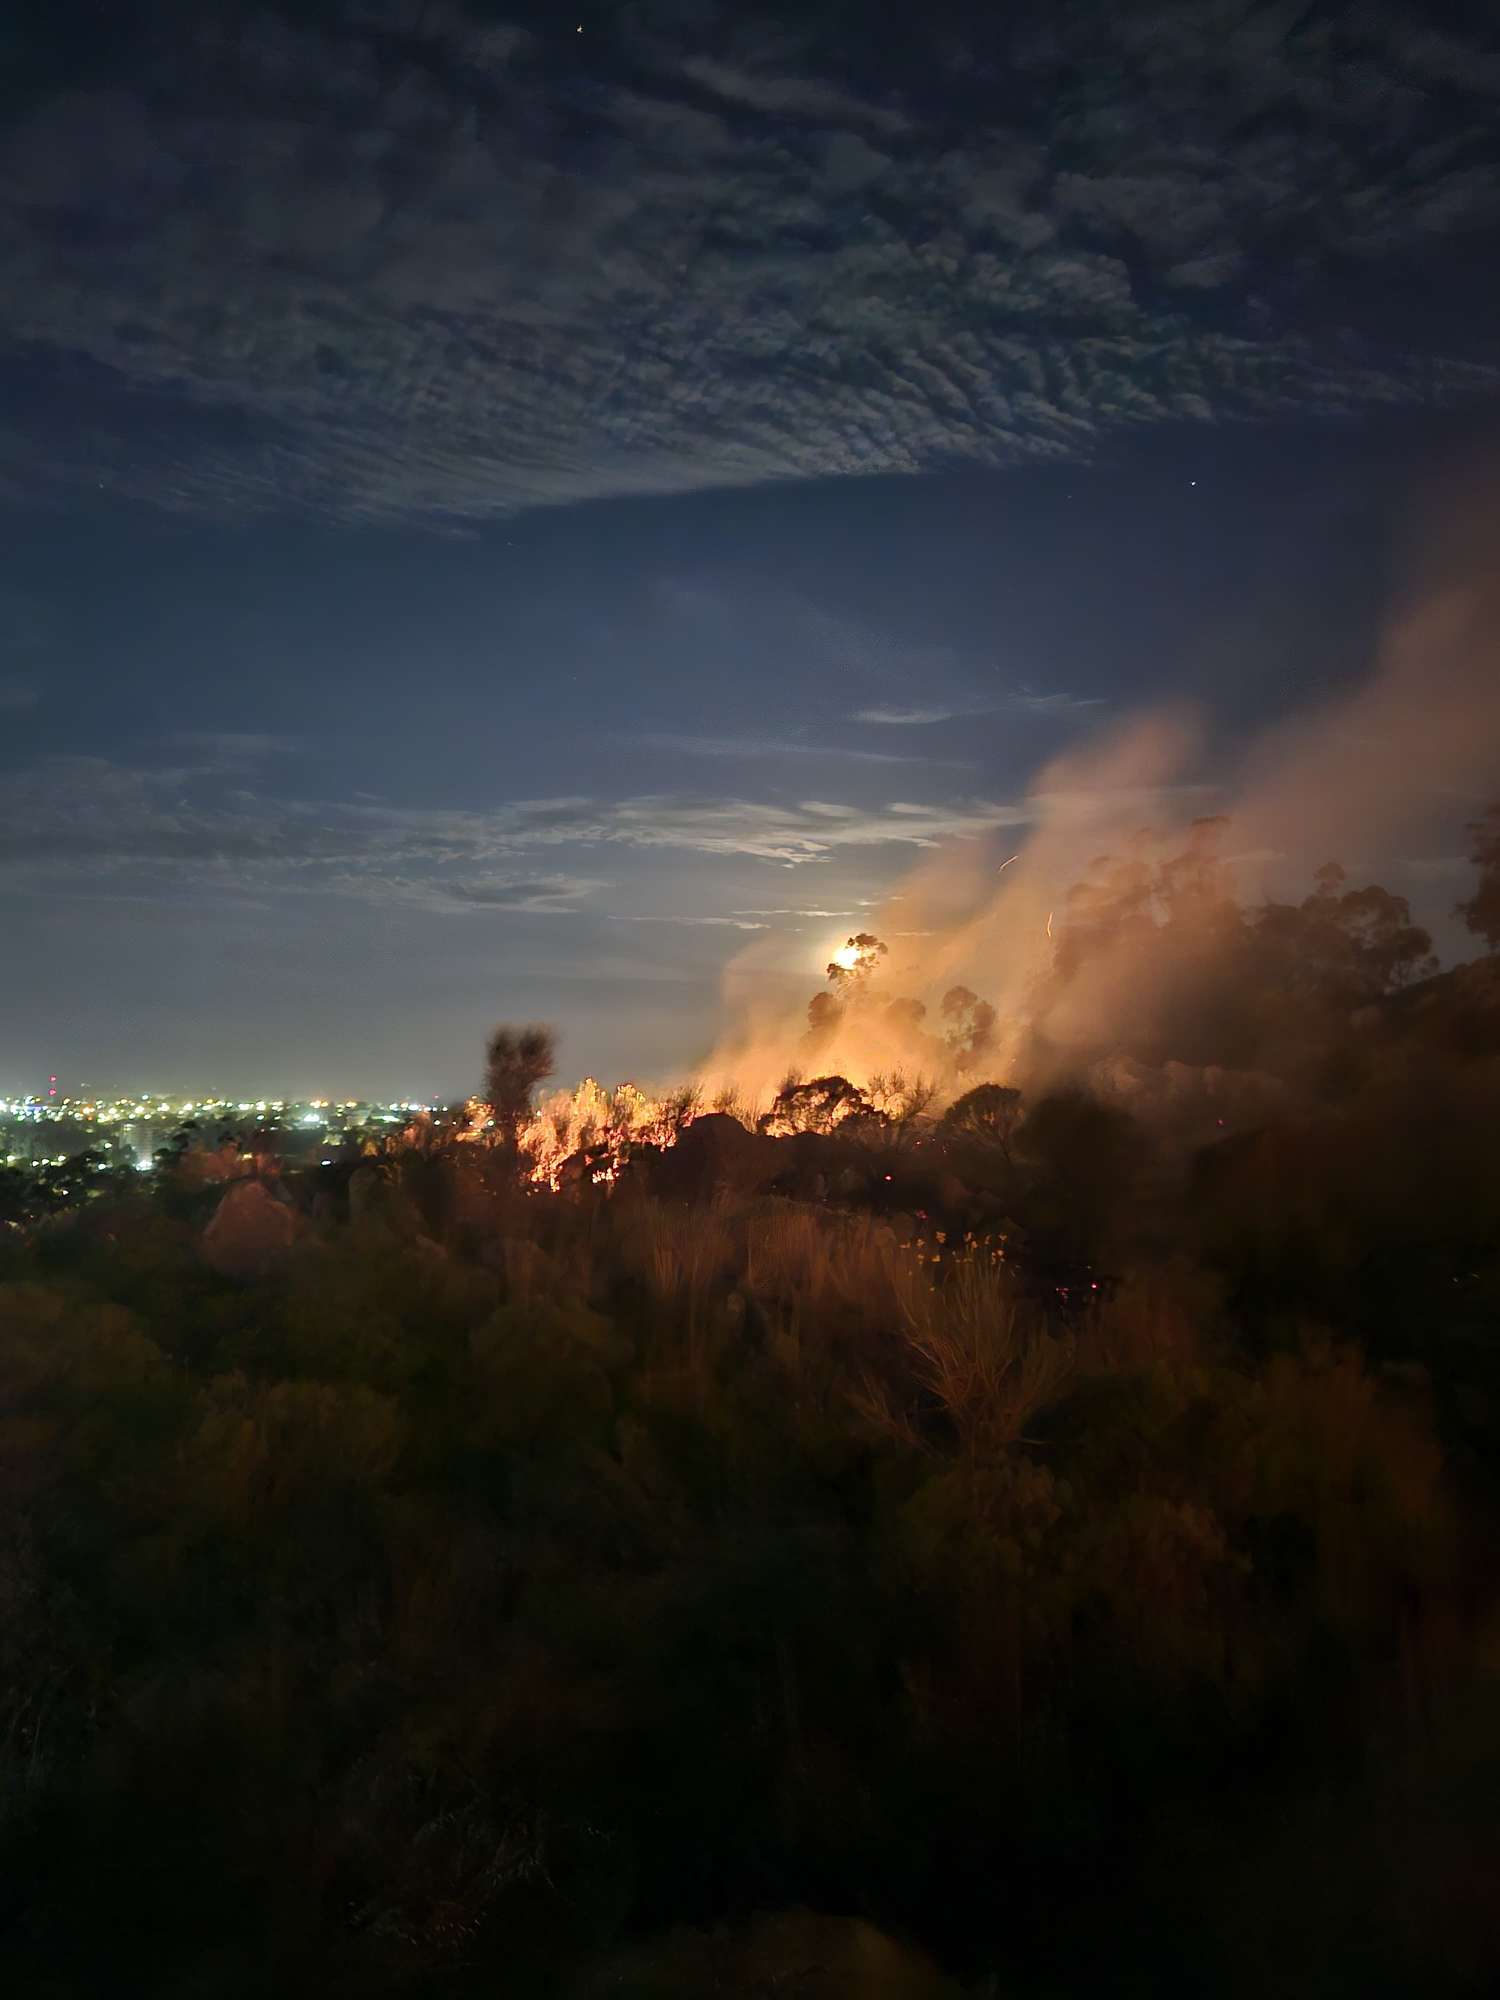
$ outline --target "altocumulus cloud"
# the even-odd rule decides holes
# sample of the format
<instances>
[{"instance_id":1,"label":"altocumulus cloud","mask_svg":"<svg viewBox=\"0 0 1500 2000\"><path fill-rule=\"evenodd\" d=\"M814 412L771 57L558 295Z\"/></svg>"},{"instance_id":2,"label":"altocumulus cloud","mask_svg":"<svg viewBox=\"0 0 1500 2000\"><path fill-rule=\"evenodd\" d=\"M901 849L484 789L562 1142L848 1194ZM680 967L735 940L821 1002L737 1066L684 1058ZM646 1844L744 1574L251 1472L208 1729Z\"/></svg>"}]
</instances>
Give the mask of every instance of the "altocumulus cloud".
<instances>
[{"instance_id":1,"label":"altocumulus cloud","mask_svg":"<svg viewBox=\"0 0 1500 2000\"><path fill-rule=\"evenodd\" d=\"M456 913L520 911L566 914L589 905L609 884L598 863L611 849L658 850L750 859L792 867L823 861L846 849L926 845L1024 822L1026 808L979 799L868 808L817 800L783 805L726 797L661 794L612 800L569 798L510 801L487 810L406 807L359 800L306 800L243 788L225 792L217 769L190 764L146 768L82 757L51 759L14 773L0 796L0 893L169 899L179 893L230 899L322 894ZM731 920L749 924L761 913L738 910Z\"/></svg>"},{"instance_id":2,"label":"altocumulus cloud","mask_svg":"<svg viewBox=\"0 0 1500 2000\"><path fill-rule=\"evenodd\" d=\"M294 504L343 518L464 522L520 506L782 479L1079 454L1118 428L1166 419L1212 420L1459 394L1493 380L1489 335L1418 361L1322 292L1330 255L1391 289L1432 247L1500 220L1496 61L1416 0L1328 13L1223 0L1131 9L1096 0L1011 11L972 31L954 8L877 36L759 25L751 8L640 6L618 30L532 9L528 26L452 0L357 0L313 12L169 3L121 16L109 84L61 89L55 71L13 62L0 198L10 390L0 434L11 492L82 481L166 507L238 514Z\"/></svg>"}]
</instances>

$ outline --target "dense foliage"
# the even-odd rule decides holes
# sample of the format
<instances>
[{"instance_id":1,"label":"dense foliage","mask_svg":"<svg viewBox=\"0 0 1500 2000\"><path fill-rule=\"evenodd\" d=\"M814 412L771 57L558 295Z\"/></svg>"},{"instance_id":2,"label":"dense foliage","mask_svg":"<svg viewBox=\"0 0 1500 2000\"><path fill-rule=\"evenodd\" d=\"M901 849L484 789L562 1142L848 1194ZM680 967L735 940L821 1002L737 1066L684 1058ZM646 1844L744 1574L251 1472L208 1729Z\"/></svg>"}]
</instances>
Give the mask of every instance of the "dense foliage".
<instances>
[{"instance_id":1,"label":"dense foliage","mask_svg":"<svg viewBox=\"0 0 1500 2000\"><path fill-rule=\"evenodd\" d=\"M1403 914L1329 878L1291 917L1256 919L1268 951L1321 939L1321 982L1281 1093L1204 1126L1200 1100L1148 1120L1073 1084L1030 1095L979 1080L943 1115L888 1116L836 1076L790 1085L760 1133L713 1112L606 1186L525 1186L514 1135L550 1046L495 1039L493 1142L447 1143L430 1129L379 1156L207 1185L168 1159L144 1184L34 1202L0 1232L0 1913L13 1990L39 1995L766 1993L1482 1993L1500 1981L1491 1892L1500 1853L1500 1610L1493 1556L1500 1468L1500 986L1493 961L1431 978ZM1126 884L1104 870L1077 951L1119 950ZM1242 986L1230 1028L1264 1047L1268 1018ZM974 996L950 1009L972 1047Z\"/></svg>"}]
</instances>

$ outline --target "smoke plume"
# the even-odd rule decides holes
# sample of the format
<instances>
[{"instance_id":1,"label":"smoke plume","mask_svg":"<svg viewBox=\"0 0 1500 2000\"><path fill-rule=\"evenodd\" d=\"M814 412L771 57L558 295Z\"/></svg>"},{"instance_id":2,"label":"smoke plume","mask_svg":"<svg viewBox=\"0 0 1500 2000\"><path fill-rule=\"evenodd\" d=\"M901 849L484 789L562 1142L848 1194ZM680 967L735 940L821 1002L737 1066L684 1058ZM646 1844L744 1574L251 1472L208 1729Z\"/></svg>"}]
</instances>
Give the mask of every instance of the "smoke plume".
<instances>
[{"instance_id":1,"label":"smoke plume","mask_svg":"<svg viewBox=\"0 0 1500 2000\"><path fill-rule=\"evenodd\" d=\"M1243 745L1216 743L1208 714L1147 714L1097 737L1040 770L1029 792L1027 834L955 841L925 858L870 921L871 932L893 942L856 993L805 1007L757 1000L755 946L733 968L738 1014L701 1074L709 1093L733 1082L746 1100L763 1102L789 1072L844 1075L862 1086L895 1070L926 1070L948 1095L986 1077L1030 1085L1082 1073L1124 1047L1198 1063L1224 1059L1214 1025L1244 1009L1245 909L1309 895L1317 868L1337 859L1358 876L1375 875L1414 848L1459 853L1463 829L1500 789L1500 568L1494 561L1500 506L1495 479L1449 476L1446 504L1426 506L1368 678L1354 688L1278 723ZM943 1003L957 986L993 1005L996 1017L980 1051L955 1051ZM1384 924L1386 940L1406 940L1398 900L1374 893L1341 920ZM1240 1040L1262 1058L1277 1027L1267 1016ZM1428 963L1412 942L1403 964ZM1270 920L1253 935L1275 941Z\"/></svg>"}]
</instances>

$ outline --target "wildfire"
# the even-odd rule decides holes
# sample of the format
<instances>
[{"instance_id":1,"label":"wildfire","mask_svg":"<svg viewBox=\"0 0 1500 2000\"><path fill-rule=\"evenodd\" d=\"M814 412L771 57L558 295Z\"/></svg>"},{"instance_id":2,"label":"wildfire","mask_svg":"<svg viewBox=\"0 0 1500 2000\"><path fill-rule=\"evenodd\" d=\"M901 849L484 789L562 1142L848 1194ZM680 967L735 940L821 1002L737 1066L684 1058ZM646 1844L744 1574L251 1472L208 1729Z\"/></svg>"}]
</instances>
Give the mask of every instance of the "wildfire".
<instances>
[{"instance_id":1,"label":"wildfire","mask_svg":"<svg viewBox=\"0 0 1500 2000\"><path fill-rule=\"evenodd\" d=\"M889 947L873 933L860 932L828 948L827 991L813 996L802 1019L704 1066L690 1083L658 1097L627 1081L610 1089L588 1076L575 1089L555 1091L515 1130L497 1131L490 1107L477 1098L468 1105L462 1129L447 1135L483 1144L513 1140L531 1184L556 1191L612 1186L634 1152L672 1147L701 1110L710 1105L773 1137L805 1130L830 1130L848 1117L899 1121L927 1115L986 1075L1009 1070L1016 1028L997 1020L996 1008L965 986L945 981L934 985L931 1006L895 984L922 975L920 966L893 970Z\"/></svg>"},{"instance_id":2,"label":"wildfire","mask_svg":"<svg viewBox=\"0 0 1500 2000\"><path fill-rule=\"evenodd\" d=\"M571 1177L592 1185L612 1184L633 1149L644 1145L669 1146L675 1142L697 1108L691 1093L680 1092L658 1100L628 1081L608 1090L592 1078L585 1078L573 1091L558 1091L547 1097L519 1134L520 1146L529 1161L529 1178L536 1184L558 1189Z\"/></svg>"}]
</instances>

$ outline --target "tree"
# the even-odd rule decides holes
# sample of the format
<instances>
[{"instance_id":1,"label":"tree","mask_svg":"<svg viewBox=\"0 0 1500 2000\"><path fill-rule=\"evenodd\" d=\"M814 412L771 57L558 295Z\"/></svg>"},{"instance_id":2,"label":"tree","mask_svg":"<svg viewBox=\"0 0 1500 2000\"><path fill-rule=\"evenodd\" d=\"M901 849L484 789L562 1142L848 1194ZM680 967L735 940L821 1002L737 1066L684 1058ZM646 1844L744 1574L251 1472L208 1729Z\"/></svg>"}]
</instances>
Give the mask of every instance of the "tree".
<instances>
[{"instance_id":1,"label":"tree","mask_svg":"<svg viewBox=\"0 0 1500 2000\"><path fill-rule=\"evenodd\" d=\"M32 1220L36 1198L33 1182L29 1174L17 1166L0 1166L0 1230L7 1225L21 1225Z\"/></svg>"},{"instance_id":2,"label":"tree","mask_svg":"<svg viewBox=\"0 0 1500 2000\"><path fill-rule=\"evenodd\" d=\"M1468 829L1471 843L1470 859L1479 871L1479 881L1473 896L1457 905L1456 912L1472 932L1483 939L1491 951L1500 950L1500 800L1490 805L1483 819L1472 823Z\"/></svg>"},{"instance_id":3,"label":"tree","mask_svg":"<svg viewBox=\"0 0 1500 2000\"><path fill-rule=\"evenodd\" d=\"M1084 879L1070 887L1065 899L1062 924L1054 956L1056 977L1066 983L1090 957L1127 939L1140 939L1154 930L1153 909L1154 877L1149 852L1154 836L1147 830L1132 837L1125 859L1103 854L1091 863Z\"/></svg>"},{"instance_id":4,"label":"tree","mask_svg":"<svg viewBox=\"0 0 1500 2000\"><path fill-rule=\"evenodd\" d=\"M166 1145L156 1148L153 1154L153 1161L158 1170L168 1170L178 1166L192 1147L196 1144L202 1130L197 1120L190 1120L174 1131Z\"/></svg>"},{"instance_id":5,"label":"tree","mask_svg":"<svg viewBox=\"0 0 1500 2000\"><path fill-rule=\"evenodd\" d=\"M938 1092L937 1080L919 1073L909 1074L899 1067L889 1072L871 1075L866 1092L870 1108L882 1122L890 1139L899 1145L913 1130L923 1123Z\"/></svg>"},{"instance_id":6,"label":"tree","mask_svg":"<svg viewBox=\"0 0 1500 2000\"><path fill-rule=\"evenodd\" d=\"M1124 856L1102 855L1091 863L1084 879L1068 890L1054 961L1057 978L1069 981L1089 959L1109 951L1120 964L1146 951L1156 952L1166 937L1189 952L1205 949L1215 952L1239 930L1242 921L1231 870L1218 851L1229 820L1219 815L1192 821L1175 852L1161 853L1161 836L1146 828L1129 838Z\"/></svg>"},{"instance_id":7,"label":"tree","mask_svg":"<svg viewBox=\"0 0 1500 2000\"><path fill-rule=\"evenodd\" d=\"M860 933L850 937L826 967L828 978L840 995L851 995L862 990L881 961L888 956L888 946L872 934Z\"/></svg>"},{"instance_id":8,"label":"tree","mask_svg":"<svg viewBox=\"0 0 1500 2000\"><path fill-rule=\"evenodd\" d=\"M531 1115L534 1091L555 1068L555 1031L538 1023L519 1027L498 1025L488 1040L484 1096L503 1141L515 1147L521 1127Z\"/></svg>"},{"instance_id":9,"label":"tree","mask_svg":"<svg viewBox=\"0 0 1500 2000\"><path fill-rule=\"evenodd\" d=\"M842 1018L842 1009L834 995L825 991L814 995L807 1008L808 1033L814 1040L821 1041L830 1037L837 1028Z\"/></svg>"},{"instance_id":10,"label":"tree","mask_svg":"<svg viewBox=\"0 0 1500 2000\"><path fill-rule=\"evenodd\" d=\"M1159 863L1153 892L1168 922L1193 924L1211 930L1237 926L1239 915L1232 872L1219 853L1219 844L1230 823L1226 816L1199 817L1190 824L1182 850Z\"/></svg>"},{"instance_id":11,"label":"tree","mask_svg":"<svg viewBox=\"0 0 1500 2000\"><path fill-rule=\"evenodd\" d=\"M843 1076L830 1075L803 1081L787 1078L769 1110L758 1122L758 1129L771 1137L785 1137L810 1132L827 1136L839 1125L852 1118L872 1120L880 1116L860 1089Z\"/></svg>"},{"instance_id":12,"label":"tree","mask_svg":"<svg viewBox=\"0 0 1500 2000\"><path fill-rule=\"evenodd\" d=\"M1357 1006L1430 975L1437 968L1428 931L1413 922L1408 900L1374 884L1348 889L1343 869L1330 862L1316 871L1317 890L1298 905L1267 903L1254 913L1253 932L1257 961L1285 994Z\"/></svg>"},{"instance_id":13,"label":"tree","mask_svg":"<svg viewBox=\"0 0 1500 2000\"><path fill-rule=\"evenodd\" d=\"M1021 1116L1022 1094L1017 1088L986 1082L973 1088L948 1107L942 1122L945 1129L954 1134L995 1146L1009 1162L1011 1141Z\"/></svg>"},{"instance_id":14,"label":"tree","mask_svg":"<svg viewBox=\"0 0 1500 2000\"><path fill-rule=\"evenodd\" d=\"M808 1033L805 1039L812 1053L830 1041L852 1007L879 1013L887 1029L908 1042L921 1043L921 1025L928 1011L922 1001L911 997L895 997L876 1008L868 988L871 975L887 952L887 947L872 935L863 933L850 938L826 970L835 990L815 993L807 1008Z\"/></svg>"},{"instance_id":15,"label":"tree","mask_svg":"<svg viewBox=\"0 0 1500 2000\"><path fill-rule=\"evenodd\" d=\"M959 985L948 990L941 1001L941 1011L945 1024L945 1038L958 1070L969 1069L987 1051L992 1040L997 1017L992 1004L979 998L970 988Z\"/></svg>"},{"instance_id":16,"label":"tree","mask_svg":"<svg viewBox=\"0 0 1500 2000\"><path fill-rule=\"evenodd\" d=\"M1424 928L1412 922L1409 901L1375 884L1346 892L1339 900L1339 920L1351 944L1360 975L1378 992L1393 991L1435 973L1438 963L1431 950L1432 938Z\"/></svg>"},{"instance_id":17,"label":"tree","mask_svg":"<svg viewBox=\"0 0 1500 2000\"><path fill-rule=\"evenodd\" d=\"M887 1024L899 1033L914 1034L919 1030L927 1012L924 1003L913 998L898 997L890 1001L884 1009L884 1016Z\"/></svg>"}]
</instances>

